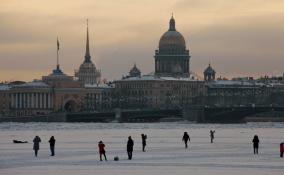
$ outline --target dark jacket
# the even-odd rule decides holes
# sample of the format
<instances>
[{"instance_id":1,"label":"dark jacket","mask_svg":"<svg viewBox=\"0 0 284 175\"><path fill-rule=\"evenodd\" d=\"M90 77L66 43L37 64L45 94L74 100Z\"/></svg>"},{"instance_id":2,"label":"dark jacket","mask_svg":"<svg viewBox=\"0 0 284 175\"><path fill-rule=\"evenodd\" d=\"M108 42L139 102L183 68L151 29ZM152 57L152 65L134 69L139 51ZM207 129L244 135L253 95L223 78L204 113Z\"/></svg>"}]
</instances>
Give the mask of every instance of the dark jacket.
<instances>
[{"instance_id":1,"label":"dark jacket","mask_svg":"<svg viewBox=\"0 0 284 175\"><path fill-rule=\"evenodd\" d=\"M257 136L255 136L252 141L253 142L253 146L256 147L260 146L259 145L259 140Z\"/></svg>"},{"instance_id":2,"label":"dark jacket","mask_svg":"<svg viewBox=\"0 0 284 175\"><path fill-rule=\"evenodd\" d=\"M147 135L143 134L141 135L142 139L142 144L145 145L146 145L146 143Z\"/></svg>"},{"instance_id":3,"label":"dark jacket","mask_svg":"<svg viewBox=\"0 0 284 175\"><path fill-rule=\"evenodd\" d=\"M33 148L35 150L39 150L40 148L39 144L41 141L40 137L38 136L36 136L33 140L34 143Z\"/></svg>"},{"instance_id":4,"label":"dark jacket","mask_svg":"<svg viewBox=\"0 0 284 175\"><path fill-rule=\"evenodd\" d=\"M55 145L56 139L55 141L54 137L51 137L49 141L50 145L50 147L54 147Z\"/></svg>"},{"instance_id":5,"label":"dark jacket","mask_svg":"<svg viewBox=\"0 0 284 175\"><path fill-rule=\"evenodd\" d=\"M185 143L186 142L190 141L190 138L188 134L186 133L185 132L182 139Z\"/></svg>"},{"instance_id":6,"label":"dark jacket","mask_svg":"<svg viewBox=\"0 0 284 175\"><path fill-rule=\"evenodd\" d=\"M127 144L127 151L133 151L134 141L130 138L129 137Z\"/></svg>"}]
</instances>

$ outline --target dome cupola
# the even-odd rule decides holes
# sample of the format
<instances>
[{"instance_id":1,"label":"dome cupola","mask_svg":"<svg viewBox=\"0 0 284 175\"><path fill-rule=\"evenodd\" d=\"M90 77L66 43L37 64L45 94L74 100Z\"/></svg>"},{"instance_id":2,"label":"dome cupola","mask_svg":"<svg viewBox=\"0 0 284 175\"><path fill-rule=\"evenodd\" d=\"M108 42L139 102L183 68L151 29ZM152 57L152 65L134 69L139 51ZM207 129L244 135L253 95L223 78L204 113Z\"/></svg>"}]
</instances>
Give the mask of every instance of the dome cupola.
<instances>
[{"instance_id":1,"label":"dome cupola","mask_svg":"<svg viewBox=\"0 0 284 175\"><path fill-rule=\"evenodd\" d=\"M180 50L184 50L186 47L185 40L181 33L177 32L175 26L175 20L172 15L169 23L169 27L168 31L164 33L160 39L159 44L159 50L173 50L171 49Z\"/></svg>"},{"instance_id":2,"label":"dome cupola","mask_svg":"<svg viewBox=\"0 0 284 175\"><path fill-rule=\"evenodd\" d=\"M140 77L141 76L141 72L137 67L135 63L133 67L130 71L129 74L130 77Z\"/></svg>"}]
</instances>

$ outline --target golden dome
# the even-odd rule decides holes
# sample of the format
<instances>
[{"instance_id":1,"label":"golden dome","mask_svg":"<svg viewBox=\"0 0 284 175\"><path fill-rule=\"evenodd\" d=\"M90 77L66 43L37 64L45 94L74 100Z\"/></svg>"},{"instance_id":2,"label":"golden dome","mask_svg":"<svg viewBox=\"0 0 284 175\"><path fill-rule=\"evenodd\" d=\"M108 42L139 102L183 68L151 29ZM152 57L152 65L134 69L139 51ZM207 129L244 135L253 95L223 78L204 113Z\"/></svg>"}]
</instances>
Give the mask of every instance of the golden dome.
<instances>
[{"instance_id":1,"label":"golden dome","mask_svg":"<svg viewBox=\"0 0 284 175\"><path fill-rule=\"evenodd\" d=\"M159 48L160 50L172 48L185 49L186 47L185 40L181 33L177 32L175 28L175 21L173 17L170 19L169 26L169 30L163 34L161 38L160 39L159 44Z\"/></svg>"}]
</instances>

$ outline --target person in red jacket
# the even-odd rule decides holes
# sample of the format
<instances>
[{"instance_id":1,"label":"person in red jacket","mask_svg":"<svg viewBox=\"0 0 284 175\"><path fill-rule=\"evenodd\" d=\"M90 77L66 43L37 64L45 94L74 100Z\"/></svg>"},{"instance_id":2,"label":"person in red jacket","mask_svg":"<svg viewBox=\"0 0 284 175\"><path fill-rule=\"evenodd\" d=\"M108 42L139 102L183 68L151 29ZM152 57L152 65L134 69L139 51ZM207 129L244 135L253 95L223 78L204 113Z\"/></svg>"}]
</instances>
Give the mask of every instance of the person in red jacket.
<instances>
[{"instance_id":1,"label":"person in red jacket","mask_svg":"<svg viewBox=\"0 0 284 175\"><path fill-rule=\"evenodd\" d=\"M105 145L101 140L98 144L100 157L100 161L102 161L102 155L104 155L105 159L105 161L107 161L106 154L105 155L105 151L104 147L105 149Z\"/></svg>"},{"instance_id":2,"label":"person in red jacket","mask_svg":"<svg viewBox=\"0 0 284 175\"><path fill-rule=\"evenodd\" d=\"M284 149L284 143L280 143L280 157L284 158L283 157Z\"/></svg>"}]
</instances>

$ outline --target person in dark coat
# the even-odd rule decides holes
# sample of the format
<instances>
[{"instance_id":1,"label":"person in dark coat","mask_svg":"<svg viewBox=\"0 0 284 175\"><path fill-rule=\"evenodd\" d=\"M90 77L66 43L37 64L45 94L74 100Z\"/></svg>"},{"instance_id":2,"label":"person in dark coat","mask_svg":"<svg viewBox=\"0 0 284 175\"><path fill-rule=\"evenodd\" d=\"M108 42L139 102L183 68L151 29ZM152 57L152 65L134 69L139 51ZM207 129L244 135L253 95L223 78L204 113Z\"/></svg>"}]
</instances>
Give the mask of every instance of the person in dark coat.
<instances>
[{"instance_id":1,"label":"person in dark coat","mask_svg":"<svg viewBox=\"0 0 284 175\"><path fill-rule=\"evenodd\" d=\"M49 139L50 146L51 156L54 156L55 154L55 144L56 140L55 140L54 136L51 136L50 141Z\"/></svg>"},{"instance_id":2,"label":"person in dark coat","mask_svg":"<svg viewBox=\"0 0 284 175\"><path fill-rule=\"evenodd\" d=\"M145 152L145 149L147 136L146 134L141 134L142 142L142 151Z\"/></svg>"},{"instance_id":3,"label":"person in dark coat","mask_svg":"<svg viewBox=\"0 0 284 175\"><path fill-rule=\"evenodd\" d=\"M284 143L280 143L280 157L284 158L283 157L284 149Z\"/></svg>"},{"instance_id":4,"label":"person in dark coat","mask_svg":"<svg viewBox=\"0 0 284 175\"><path fill-rule=\"evenodd\" d=\"M253 143L254 154L258 154L259 143L259 139L257 135L255 135L252 141Z\"/></svg>"},{"instance_id":5,"label":"person in dark coat","mask_svg":"<svg viewBox=\"0 0 284 175\"><path fill-rule=\"evenodd\" d=\"M35 136L35 138L33 140L34 146L33 144L33 149L35 153L36 158L38 154L38 150L40 149L40 144L41 140L39 136Z\"/></svg>"},{"instance_id":6,"label":"person in dark coat","mask_svg":"<svg viewBox=\"0 0 284 175\"><path fill-rule=\"evenodd\" d=\"M210 135L211 143L213 143L215 131L216 130L212 131L214 130L210 130Z\"/></svg>"},{"instance_id":7,"label":"person in dark coat","mask_svg":"<svg viewBox=\"0 0 284 175\"><path fill-rule=\"evenodd\" d=\"M127 146L127 150L128 158L130 161L132 159L132 155L133 151L134 142L131 137L130 135L128 138Z\"/></svg>"},{"instance_id":8,"label":"person in dark coat","mask_svg":"<svg viewBox=\"0 0 284 175\"><path fill-rule=\"evenodd\" d=\"M182 142L183 140L185 144L185 148L188 148L188 144L187 144L189 140L190 142L190 138L187 132L184 132L184 134L182 138Z\"/></svg>"},{"instance_id":9,"label":"person in dark coat","mask_svg":"<svg viewBox=\"0 0 284 175\"><path fill-rule=\"evenodd\" d=\"M102 156L103 154L106 162L107 160L105 152L105 145L101 140L98 144L99 149L100 161L102 161Z\"/></svg>"}]
</instances>

